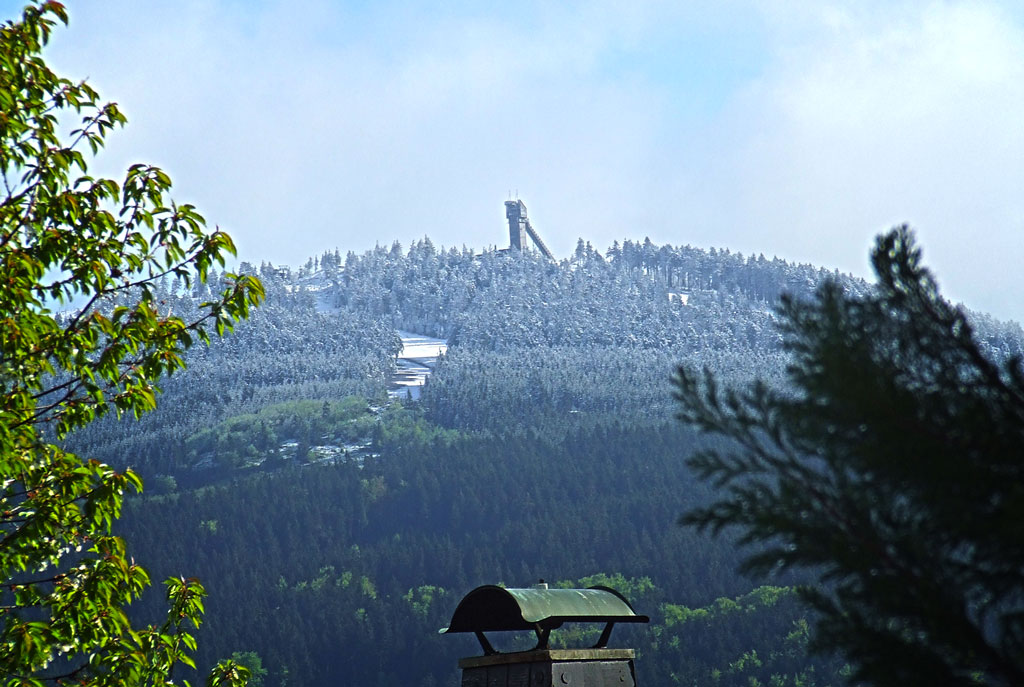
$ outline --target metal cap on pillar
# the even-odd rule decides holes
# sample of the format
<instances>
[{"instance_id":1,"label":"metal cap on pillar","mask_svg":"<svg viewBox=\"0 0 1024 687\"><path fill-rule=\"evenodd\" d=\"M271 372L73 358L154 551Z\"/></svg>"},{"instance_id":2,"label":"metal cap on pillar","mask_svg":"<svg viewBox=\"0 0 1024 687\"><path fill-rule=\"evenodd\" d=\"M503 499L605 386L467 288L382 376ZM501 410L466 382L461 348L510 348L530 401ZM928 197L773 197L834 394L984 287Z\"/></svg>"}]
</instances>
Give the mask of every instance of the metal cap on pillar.
<instances>
[{"instance_id":1,"label":"metal cap on pillar","mask_svg":"<svg viewBox=\"0 0 1024 687\"><path fill-rule=\"evenodd\" d=\"M650 618L636 613L624 596L609 587L598 586L585 589L550 589L545 585L532 588L506 588L490 584L473 589L460 602L448 627L441 629L440 633L474 632L481 645L483 656L460 659L459 665L463 672L462 687L486 687L491 685L531 687L548 687L572 684L600 687L604 686L635 687L634 653L633 649L612 649L607 647L613 626L618 623L648 623ZM602 623L604 627L596 644L590 648L568 649L551 649L548 645L550 632L568 622ZM491 631L534 631L538 645L527 651L501 653L495 650L483 632Z\"/></svg>"}]
</instances>

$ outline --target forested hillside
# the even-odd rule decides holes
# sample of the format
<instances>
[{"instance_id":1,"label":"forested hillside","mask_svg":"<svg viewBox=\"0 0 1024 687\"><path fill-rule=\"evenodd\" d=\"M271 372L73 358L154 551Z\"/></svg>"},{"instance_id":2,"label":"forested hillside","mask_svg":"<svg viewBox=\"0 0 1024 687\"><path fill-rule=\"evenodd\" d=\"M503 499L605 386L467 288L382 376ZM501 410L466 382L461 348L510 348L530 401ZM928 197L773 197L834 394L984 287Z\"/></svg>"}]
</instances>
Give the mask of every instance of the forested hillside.
<instances>
[{"instance_id":1,"label":"forested hillside","mask_svg":"<svg viewBox=\"0 0 1024 687\"><path fill-rule=\"evenodd\" d=\"M72 446L81 453L99 456L115 465L134 465L145 477L157 474L186 475L197 465L213 468L239 468L253 456L247 445L224 435L218 444L209 431L217 427L229 433L232 419L297 400L339 400L355 395L367 398L378 396L394 366L393 357L400 347L399 337L386 319L355 311L325 313L318 310L315 294L271 277L268 270L262 275L267 292L266 304L253 312L251 319L239 324L233 334L210 348L197 346L188 352L186 369L163 380L163 400L158 411L143 416L142 420L118 423L113 417L86 427L72 438ZM166 281L156 295L164 308L185 315L211 295L205 284L188 291ZM289 429L289 436L299 436L302 429ZM271 450L265 438L255 444ZM204 436L218 445L207 444ZM243 270L257 271L243 264Z\"/></svg>"},{"instance_id":2,"label":"forested hillside","mask_svg":"<svg viewBox=\"0 0 1024 687\"><path fill-rule=\"evenodd\" d=\"M131 502L121 526L156 580L171 574L197 575L209 590L208 621L199 632L202 664L238 651L261 658L265 684L456 685L456 658L479 651L470 638L437 635L462 595L478 584L528 585L541 578L567 585L610 582L653 618L650 626L617 629L612 643L637 647L640 685L840 685L844 668L832 659L807 655L807 624L792 595L793 579L753 580L736 576L737 553L729 541L708 539L674 525L679 513L707 496L681 463L699 439L675 421L669 376L682 360L713 368L724 379L778 378L787 361L773 325L773 307L784 290L803 297L829 276L854 293L867 288L861 281L812 267L721 251L626 242L599 253L581 240L573 257L557 264L532 254L438 249L426 238L405 249L397 244L361 255L326 252L299 268L253 267L267 287L267 302L227 340L190 353L189 368L167 379L160 408L139 422L106 418L71 438L72 449L120 465L131 464L147 478L147 492ZM386 389L400 345L398 328L448 339L449 345L417 403L388 401ZM1020 328L975 315L980 337L997 358L1023 352ZM160 297L167 309L187 310L206 297L167 282ZM556 641L578 642L569 630ZM153 613L149 599L135 613Z\"/></svg>"}]
</instances>

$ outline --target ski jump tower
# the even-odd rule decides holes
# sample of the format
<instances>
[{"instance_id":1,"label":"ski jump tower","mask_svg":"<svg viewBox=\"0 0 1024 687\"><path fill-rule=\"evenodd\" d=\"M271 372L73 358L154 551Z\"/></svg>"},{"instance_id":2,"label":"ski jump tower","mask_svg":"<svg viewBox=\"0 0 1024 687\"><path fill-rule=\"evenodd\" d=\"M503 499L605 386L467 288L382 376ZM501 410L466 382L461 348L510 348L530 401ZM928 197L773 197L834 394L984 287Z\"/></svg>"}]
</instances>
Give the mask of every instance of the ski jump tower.
<instances>
[{"instance_id":1,"label":"ski jump tower","mask_svg":"<svg viewBox=\"0 0 1024 687\"><path fill-rule=\"evenodd\" d=\"M523 201L518 199L505 201L506 215L509 225L510 249L521 251L528 246L524 236L524 232L548 259L555 261L554 257L531 225L527 216L527 209Z\"/></svg>"}]
</instances>

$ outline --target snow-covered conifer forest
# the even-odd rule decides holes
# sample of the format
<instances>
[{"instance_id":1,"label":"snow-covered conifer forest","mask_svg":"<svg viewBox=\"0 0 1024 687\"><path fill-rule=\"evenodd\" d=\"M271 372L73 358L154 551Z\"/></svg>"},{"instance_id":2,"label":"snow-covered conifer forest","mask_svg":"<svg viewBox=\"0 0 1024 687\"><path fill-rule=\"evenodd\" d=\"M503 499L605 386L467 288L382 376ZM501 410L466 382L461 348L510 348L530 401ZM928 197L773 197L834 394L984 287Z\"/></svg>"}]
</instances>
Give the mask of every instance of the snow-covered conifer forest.
<instances>
[{"instance_id":1,"label":"snow-covered conifer forest","mask_svg":"<svg viewBox=\"0 0 1024 687\"><path fill-rule=\"evenodd\" d=\"M572 257L555 263L533 253L438 248L427 237L407 247L396 244L359 255L330 250L298 267L241 265L264 280L267 301L226 340L190 349L187 368L165 380L159 408L139 421L106 417L69 438L69 448L118 466L132 465L146 480L146 492L131 501L120 526L155 580L176 574L200 576L209 592L207 622L199 631L202 664L236 652L256 652L266 672L264 684L323 685L427 685L456 684L456 658L477 652L471 638L438 636L462 594L482 583L526 586L541 578L564 585L612 584L653 620L649 626L616 629L615 642L637 648L639 684L839 685L845 668L838 660L808 655L806 613L794 600L795 579L752 580L734 574L738 555L729 541L710 539L675 525L679 514L708 495L683 466L683 457L701 440L676 421L670 376L680 361L710 367L724 380L781 379L787 360L772 320L781 292L807 297L823 279L836 279L851 293L869 289L865 282L818 267L712 249L624 241L599 252L581 239ZM448 341L416 401L391 386L402 344L398 331L420 333ZM1021 328L974 313L976 333L993 358L1024 353ZM161 307L186 314L211 294L168 281L159 286ZM552 641L580 644L570 628ZM152 612L145 599L134 613Z\"/></svg>"}]
</instances>

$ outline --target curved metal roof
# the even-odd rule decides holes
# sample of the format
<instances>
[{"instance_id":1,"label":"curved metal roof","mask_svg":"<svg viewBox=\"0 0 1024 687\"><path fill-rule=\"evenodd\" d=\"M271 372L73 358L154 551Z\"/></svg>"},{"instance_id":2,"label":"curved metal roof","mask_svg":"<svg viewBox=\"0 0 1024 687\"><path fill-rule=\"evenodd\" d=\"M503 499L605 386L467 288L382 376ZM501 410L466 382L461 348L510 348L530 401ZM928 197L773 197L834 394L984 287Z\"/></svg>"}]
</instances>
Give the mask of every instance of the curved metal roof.
<instances>
[{"instance_id":1,"label":"curved metal roof","mask_svg":"<svg viewBox=\"0 0 1024 687\"><path fill-rule=\"evenodd\" d=\"M486 584L468 593L459 604L448 627L440 629L440 633L528 630L557 628L564 622L602 622L606 623L635 622L649 622L649 617L636 614L627 600L615 590L600 586L583 589L509 588Z\"/></svg>"}]
</instances>

